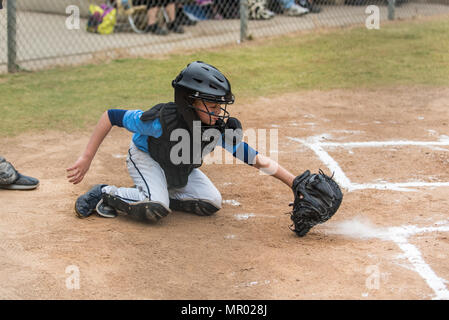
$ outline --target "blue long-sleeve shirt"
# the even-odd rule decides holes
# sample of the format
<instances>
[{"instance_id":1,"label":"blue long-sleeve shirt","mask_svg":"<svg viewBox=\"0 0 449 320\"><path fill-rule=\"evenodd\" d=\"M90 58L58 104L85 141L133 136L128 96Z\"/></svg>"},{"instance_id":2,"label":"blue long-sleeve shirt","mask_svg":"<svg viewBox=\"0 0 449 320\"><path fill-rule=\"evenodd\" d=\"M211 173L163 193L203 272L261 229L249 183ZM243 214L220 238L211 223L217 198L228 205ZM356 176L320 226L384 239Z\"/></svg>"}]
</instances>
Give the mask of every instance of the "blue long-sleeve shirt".
<instances>
[{"instance_id":1,"label":"blue long-sleeve shirt","mask_svg":"<svg viewBox=\"0 0 449 320\"><path fill-rule=\"evenodd\" d=\"M162 135L162 129L160 121L158 118L148 121L141 121L140 118L143 113L143 110L133 110L109 109L108 114L111 124L116 126L123 127L134 133L132 139L134 143L139 149L148 153L148 137L150 136L158 138ZM248 164L253 165L255 162L255 158L258 152L252 148L245 142L241 142L235 145L236 146L226 144L225 140L222 135L216 145L220 145L238 159Z\"/></svg>"}]
</instances>

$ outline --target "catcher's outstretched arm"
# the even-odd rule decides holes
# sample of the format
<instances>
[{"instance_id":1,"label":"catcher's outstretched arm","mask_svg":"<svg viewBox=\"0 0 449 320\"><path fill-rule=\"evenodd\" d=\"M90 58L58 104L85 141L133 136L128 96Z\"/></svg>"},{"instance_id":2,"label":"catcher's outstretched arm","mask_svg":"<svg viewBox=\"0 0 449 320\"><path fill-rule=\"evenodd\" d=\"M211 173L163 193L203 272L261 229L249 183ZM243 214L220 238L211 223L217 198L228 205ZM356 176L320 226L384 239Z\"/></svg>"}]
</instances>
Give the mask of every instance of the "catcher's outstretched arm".
<instances>
[{"instance_id":1,"label":"catcher's outstretched arm","mask_svg":"<svg viewBox=\"0 0 449 320\"><path fill-rule=\"evenodd\" d=\"M112 127L107 111L102 114L102 115L96 126L86 147L83 153L74 164L70 167L66 169L67 173L67 177L70 183L77 184L81 182L89 169L92 161L100 145Z\"/></svg>"},{"instance_id":2,"label":"catcher's outstretched arm","mask_svg":"<svg viewBox=\"0 0 449 320\"><path fill-rule=\"evenodd\" d=\"M294 178L295 180L295 176L275 161L261 154L258 154L255 159L255 162L253 166L262 171L268 174L273 176L283 182L292 189L293 183Z\"/></svg>"}]
</instances>

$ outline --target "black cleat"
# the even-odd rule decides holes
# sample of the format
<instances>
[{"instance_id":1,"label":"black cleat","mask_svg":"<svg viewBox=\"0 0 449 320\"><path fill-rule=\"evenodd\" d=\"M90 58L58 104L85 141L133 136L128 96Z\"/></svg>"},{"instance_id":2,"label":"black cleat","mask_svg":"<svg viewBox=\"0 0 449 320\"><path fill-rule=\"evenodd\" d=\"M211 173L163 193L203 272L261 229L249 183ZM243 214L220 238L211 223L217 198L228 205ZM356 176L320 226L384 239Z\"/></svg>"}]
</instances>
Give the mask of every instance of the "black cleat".
<instances>
[{"instance_id":1,"label":"black cleat","mask_svg":"<svg viewBox=\"0 0 449 320\"><path fill-rule=\"evenodd\" d=\"M79 218L85 218L91 215L94 211L102 198L102 194L101 190L105 185L98 184L93 187L87 192L79 197L76 201L75 206L75 210Z\"/></svg>"},{"instance_id":2,"label":"black cleat","mask_svg":"<svg viewBox=\"0 0 449 320\"><path fill-rule=\"evenodd\" d=\"M156 35L160 35L163 36L168 35L169 31L163 28L161 28L157 23L152 25L147 25L147 26L144 31L147 33L152 33Z\"/></svg>"},{"instance_id":3,"label":"black cleat","mask_svg":"<svg viewBox=\"0 0 449 320\"><path fill-rule=\"evenodd\" d=\"M96 210L98 214L99 215L106 218L114 218L118 216L117 211L112 207L106 204L102 198L98 203L96 207Z\"/></svg>"},{"instance_id":4,"label":"black cleat","mask_svg":"<svg viewBox=\"0 0 449 320\"><path fill-rule=\"evenodd\" d=\"M180 34L183 34L185 32L183 28L179 25L178 21L174 20L176 21L170 22L172 23L167 23L167 29L172 32Z\"/></svg>"},{"instance_id":5,"label":"black cleat","mask_svg":"<svg viewBox=\"0 0 449 320\"><path fill-rule=\"evenodd\" d=\"M105 193L103 196L103 201L107 206L112 207L116 210L127 214L131 217L136 218L140 220L145 220L155 222L168 215L170 211L166 209L163 205L155 201L151 201L147 200L136 202L129 203L117 196L115 196Z\"/></svg>"}]
</instances>

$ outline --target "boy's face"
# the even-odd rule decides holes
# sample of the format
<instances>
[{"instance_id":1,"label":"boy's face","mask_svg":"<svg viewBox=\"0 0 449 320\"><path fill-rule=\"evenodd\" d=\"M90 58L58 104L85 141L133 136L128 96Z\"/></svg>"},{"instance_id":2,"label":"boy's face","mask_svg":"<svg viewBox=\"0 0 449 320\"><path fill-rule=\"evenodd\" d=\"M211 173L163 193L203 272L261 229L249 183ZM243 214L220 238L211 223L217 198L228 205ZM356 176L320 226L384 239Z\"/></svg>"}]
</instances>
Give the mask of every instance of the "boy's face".
<instances>
[{"instance_id":1,"label":"boy's face","mask_svg":"<svg viewBox=\"0 0 449 320\"><path fill-rule=\"evenodd\" d=\"M201 121L206 124L210 125L214 125L215 123L222 111L221 109L221 105L217 103L200 100L195 100L193 104L193 106L200 110L196 110L197 113ZM213 113L213 115L210 115L206 113Z\"/></svg>"}]
</instances>

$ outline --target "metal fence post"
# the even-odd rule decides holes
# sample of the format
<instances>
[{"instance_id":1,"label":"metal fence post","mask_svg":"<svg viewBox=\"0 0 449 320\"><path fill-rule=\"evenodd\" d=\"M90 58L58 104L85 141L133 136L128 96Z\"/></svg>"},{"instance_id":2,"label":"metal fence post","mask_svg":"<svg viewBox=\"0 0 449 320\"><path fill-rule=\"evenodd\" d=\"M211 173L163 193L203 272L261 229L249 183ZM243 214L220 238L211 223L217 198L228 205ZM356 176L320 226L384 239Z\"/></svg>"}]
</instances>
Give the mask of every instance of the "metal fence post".
<instances>
[{"instance_id":1,"label":"metal fence post","mask_svg":"<svg viewBox=\"0 0 449 320\"><path fill-rule=\"evenodd\" d=\"M388 0L388 19L390 20L394 20L395 18L395 0Z\"/></svg>"},{"instance_id":2,"label":"metal fence post","mask_svg":"<svg viewBox=\"0 0 449 320\"><path fill-rule=\"evenodd\" d=\"M244 42L247 38L248 20L248 1L246 0L240 0L240 43Z\"/></svg>"},{"instance_id":3,"label":"metal fence post","mask_svg":"<svg viewBox=\"0 0 449 320\"><path fill-rule=\"evenodd\" d=\"M18 71L16 60L16 43L17 45L16 38L16 0L7 0L7 56L8 64L7 66L8 72L13 73Z\"/></svg>"}]
</instances>

